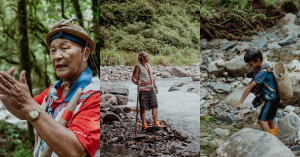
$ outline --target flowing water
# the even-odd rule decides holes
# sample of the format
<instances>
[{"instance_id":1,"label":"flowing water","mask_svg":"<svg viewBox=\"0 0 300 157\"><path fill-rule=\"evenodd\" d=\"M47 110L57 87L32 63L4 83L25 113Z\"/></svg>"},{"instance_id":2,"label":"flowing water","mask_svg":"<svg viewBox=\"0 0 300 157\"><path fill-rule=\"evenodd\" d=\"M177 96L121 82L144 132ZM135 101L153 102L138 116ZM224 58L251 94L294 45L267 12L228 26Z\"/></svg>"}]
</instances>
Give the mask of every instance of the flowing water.
<instances>
[{"instance_id":1,"label":"flowing water","mask_svg":"<svg viewBox=\"0 0 300 157\"><path fill-rule=\"evenodd\" d=\"M156 84L158 88L159 92L157 95L158 103L158 120L164 120L172 124L171 129L176 130L182 130L186 131L189 135L189 140L191 140L191 144L189 144L189 149L194 152L199 152L200 148L200 117L199 113L200 109L200 96L195 93L186 92L190 88L199 88L200 85L199 82L189 82L190 78L184 77L186 78L174 78L156 79ZM106 88L126 88L129 90L129 94L128 98L133 100L132 102L128 102L126 106L134 108L136 107L137 93L137 86L130 81L118 81L116 82L101 82L100 86ZM105 146L101 148L101 156L109 153L115 155L128 155L135 156L139 154L131 153L127 148L120 146L113 146L113 149L109 149ZM185 82L189 83L181 87L177 87L179 91L168 92L169 88L174 85L175 82ZM151 111L146 111L146 118L152 117ZM121 107L124 105L120 105Z\"/></svg>"}]
</instances>

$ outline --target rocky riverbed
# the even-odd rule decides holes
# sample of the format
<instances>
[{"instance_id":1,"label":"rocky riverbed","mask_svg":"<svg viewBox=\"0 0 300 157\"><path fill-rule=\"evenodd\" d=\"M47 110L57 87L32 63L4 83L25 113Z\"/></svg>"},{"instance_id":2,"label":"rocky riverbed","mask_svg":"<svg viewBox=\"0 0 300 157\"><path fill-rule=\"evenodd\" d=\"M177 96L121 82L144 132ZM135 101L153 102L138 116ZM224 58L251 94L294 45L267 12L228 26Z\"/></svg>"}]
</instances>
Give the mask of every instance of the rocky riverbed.
<instances>
[{"instance_id":1,"label":"rocky riverbed","mask_svg":"<svg viewBox=\"0 0 300 157\"><path fill-rule=\"evenodd\" d=\"M122 150L123 154L118 155L147 156L199 156L199 132L200 128L199 124L199 97L200 93L199 80L190 78L169 78L165 79L161 78L156 80L156 82L159 88L158 100L159 106L158 110L159 114L159 119L163 128L156 127L152 127L153 122L151 113L146 113L146 120L148 127L146 131L141 129L142 125L139 115L137 138L135 140L136 107L136 85L129 81L106 83L101 83L101 113L101 155L111 150L102 149L112 146L112 149ZM186 110L184 106L193 112L182 112L182 110ZM186 101L189 99L189 104L183 105L181 103ZM128 153L128 149L136 153L132 154ZM168 98L173 96L174 101ZM128 88L119 88L122 86L126 87L129 86ZM120 87L118 88L108 88L110 87ZM117 152L112 153L116 156ZM169 110L171 106L173 110ZM183 96L187 99L182 99ZM198 108L197 111L193 108Z\"/></svg>"},{"instance_id":2,"label":"rocky riverbed","mask_svg":"<svg viewBox=\"0 0 300 157\"><path fill-rule=\"evenodd\" d=\"M277 156L283 153L288 156L300 156L300 136L299 132L300 124L299 118L300 112L300 94L299 82L300 78L300 65L299 61L300 47L300 39L299 41L300 28L299 17L292 14L286 14L286 16L278 21L275 26L267 30L263 30L252 37L253 40L249 42L233 41L229 41L226 39L215 39L208 41L205 39L201 39L200 92L200 117L204 120L201 120L201 156L224 156L224 154L235 156L273 156ZM250 48L257 48L261 50L263 54L265 62L272 64L278 62L283 62L288 69L293 89L293 97L289 101L280 101L280 107L277 112L275 120L278 130L278 139L270 134L259 131L260 127L257 123L257 116L261 108L254 108L251 103L255 96L251 93L244 102L242 110L233 112L245 89L249 85L255 69L250 68L244 61L244 55L243 50ZM269 138L276 146L266 143L254 143L251 141L259 137ZM247 148L243 151L238 150L240 145L250 144L252 142L252 147ZM266 150L273 153L265 154L257 154L261 149L267 152ZM234 154L234 152L240 152L240 154Z\"/></svg>"},{"instance_id":3,"label":"rocky riverbed","mask_svg":"<svg viewBox=\"0 0 300 157\"><path fill-rule=\"evenodd\" d=\"M21 120L16 117L8 111L2 103L0 100L0 120L3 121L16 125L17 127L27 129L27 121L25 120Z\"/></svg>"}]
</instances>

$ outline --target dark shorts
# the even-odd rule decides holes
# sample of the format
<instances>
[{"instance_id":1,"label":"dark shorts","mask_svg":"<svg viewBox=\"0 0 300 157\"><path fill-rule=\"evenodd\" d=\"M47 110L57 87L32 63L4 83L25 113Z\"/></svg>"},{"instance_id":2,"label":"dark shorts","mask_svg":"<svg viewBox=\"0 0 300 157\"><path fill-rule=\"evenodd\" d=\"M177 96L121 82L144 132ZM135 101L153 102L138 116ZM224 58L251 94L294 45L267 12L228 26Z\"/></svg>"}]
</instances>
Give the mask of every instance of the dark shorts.
<instances>
[{"instance_id":1,"label":"dark shorts","mask_svg":"<svg viewBox=\"0 0 300 157\"><path fill-rule=\"evenodd\" d=\"M265 101L265 103L261 110L260 115L259 113L258 119L262 121L274 120L279 104L280 100L278 96L275 100L271 101Z\"/></svg>"},{"instance_id":2,"label":"dark shorts","mask_svg":"<svg viewBox=\"0 0 300 157\"><path fill-rule=\"evenodd\" d=\"M139 91L139 95L140 109L143 110L147 110L151 109L158 108L158 104L156 95L154 90L150 90L152 91Z\"/></svg>"}]
</instances>

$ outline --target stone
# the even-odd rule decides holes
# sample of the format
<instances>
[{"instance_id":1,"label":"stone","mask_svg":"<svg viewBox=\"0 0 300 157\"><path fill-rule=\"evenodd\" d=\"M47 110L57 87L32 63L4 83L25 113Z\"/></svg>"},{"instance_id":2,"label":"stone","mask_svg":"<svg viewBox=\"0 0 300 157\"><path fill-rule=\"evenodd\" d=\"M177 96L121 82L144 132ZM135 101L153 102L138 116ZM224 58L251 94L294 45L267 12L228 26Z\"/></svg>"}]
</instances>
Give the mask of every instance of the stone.
<instances>
[{"instance_id":1,"label":"stone","mask_svg":"<svg viewBox=\"0 0 300 157\"><path fill-rule=\"evenodd\" d=\"M224 73L225 71L225 67L219 66L223 63L220 62L225 62L221 60L218 60L211 62L208 66L207 72L208 70L209 75L215 75L217 77L221 76L223 72ZM218 62L218 67L217 65ZM225 66L225 63L224 64Z\"/></svg>"},{"instance_id":2,"label":"stone","mask_svg":"<svg viewBox=\"0 0 300 157\"><path fill-rule=\"evenodd\" d=\"M210 95L206 95L205 99L208 100L212 100L213 98L214 97Z\"/></svg>"},{"instance_id":3,"label":"stone","mask_svg":"<svg viewBox=\"0 0 300 157\"><path fill-rule=\"evenodd\" d=\"M155 150L149 149L145 149L144 152L148 154L151 154L155 152Z\"/></svg>"},{"instance_id":4,"label":"stone","mask_svg":"<svg viewBox=\"0 0 300 157\"><path fill-rule=\"evenodd\" d=\"M216 93L227 94L229 94L231 91L231 85L227 84L218 84L214 86L213 89Z\"/></svg>"},{"instance_id":5,"label":"stone","mask_svg":"<svg viewBox=\"0 0 300 157\"><path fill-rule=\"evenodd\" d=\"M215 64L218 68L222 68L225 67L225 61L223 59L220 59L216 60Z\"/></svg>"},{"instance_id":6,"label":"stone","mask_svg":"<svg viewBox=\"0 0 300 157\"><path fill-rule=\"evenodd\" d=\"M129 113L133 111L133 109L129 107L124 107L123 110L125 113Z\"/></svg>"},{"instance_id":7,"label":"stone","mask_svg":"<svg viewBox=\"0 0 300 157\"><path fill-rule=\"evenodd\" d=\"M186 84L188 83L185 82L177 82L173 85L176 87L181 87ZM199 80L200 82L200 77Z\"/></svg>"},{"instance_id":8,"label":"stone","mask_svg":"<svg viewBox=\"0 0 300 157\"><path fill-rule=\"evenodd\" d=\"M221 107L217 107L215 110L215 112L219 113L218 114L223 112L223 109Z\"/></svg>"},{"instance_id":9,"label":"stone","mask_svg":"<svg viewBox=\"0 0 300 157\"><path fill-rule=\"evenodd\" d=\"M157 125L159 126L148 126L146 130L146 132L156 132L162 129L161 126L162 125Z\"/></svg>"},{"instance_id":10,"label":"stone","mask_svg":"<svg viewBox=\"0 0 300 157\"><path fill-rule=\"evenodd\" d=\"M278 20L277 25L283 26L280 29L280 30L284 35L289 36L294 35L292 34L296 33L296 38L299 35L300 31L300 27L298 26L299 24L299 19L296 17L297 16L291 13L287 13L284 17Z\"/></svg>"},{"instance_id":11,"label":"stone","mask_svg":"<svg viewBox=\"0 0 300 157\"><path fill-rule=\"evenodd\" d=\"M118 139L118 137L113 137L115 138L110 139L107 143L111 144L115 143Z\"/></svg>"},{"instance_id":12,"label":"stone","mask_svg":"<svg viewBox=\"0 0 300 157\"><path fill-rule=\"evenodd\" d=\"M277 43L279 42L271 42L273 43L269 43L267 46L267 49L271 50L276 49L278 49L282 47Z\"/></svg>"},{"instance_id":13,"label":"stone","mask_svg":"<svg viewBox=\"0 0 300 157\"><path fill-rule=\"evenodd\" d=\"M240 43L235 46L236 49L240 52L246 50L244 49L249 49L250 47L249 43L247 43L243 42L245 43Z\"/></svg>"},{"instance_id":14,"label":"stone","mask_svg":"<svg viewBox=\"0 0 300 157\"><path fill-rule=\"evenodd\" d=\"M108 111L103 119L104 124L106 121L121 121L120 117L116 114L110 111Z\"/></svg>"},{"instance_id":15,"label":"stone","mask_svg":"<svg viewBox=\"0 0 300 157\"><path fill-rule=\"evenodd\" d=\"M225 105L226 104L231 107L235 108L236 106L240 100L246 88L247 87L243 87L239 88L228 96L225 101ZM244 100L242 108L246 108L245 107L249 108L253 107L252 101L254 100L255 96L254 94L249 94L247 98Z\"/></svg>"},{"instance_id":16,"label":"stone","mask_svg":"<svg viewBox=\"0 0 300 157\"><path fill-rule=\"evenodd\" d=\"M212 142L212 143L214 147L215 148L221 146L224 142L225 144L225 141L220 139L215 138Z\"/></svg>"},{"instance_id":17,"label":"stone","mask_svg":"<svg viewBox=\"0 0 300 157\"><path fill-rule=\"evenodd\" d=\"M104 104L114 105L118 105L118 102L116 96L111 94L105 94L100 97L100 101L101 105Z\"/></svg>"},{"instance_id":18,"label":"stone","mask_svg":"<svg viewBox=\"0 0 300 157\"><path fill-rule=\"evenodd\" d=\"M295 113L291 112L288 115L281 119L279 119L277 126L277 135L280 140L287 145L288 145L294 142L296 136L297 138L298 136L298 132L300 124L300 119Z\"/></svg>"},{"instance_id":19,"label":"stone","mask_svg":"<svg viewBox=\"0 0 300 157\"><path fill-rule=\"evenodd\" d=\"M230 42L226 39L213 39L209 41L208 44L210 47L219 47L224 46L224 45L229 43Z\"/></svg>"},{"instance_id":20,"label":"stone","mask_svg":"<svg viewBox=\"0 0 300 157\"><path fill-rule=\"evenodd\" d=\"M280 45L283 46L292 44L296 43L297 39L297 36L293 35L289 36L285 39L277 43Z\"/></svg>"},{"instance_id":21,"label":"stone","mask_svg":"<svg viewBox=\"0 0 300 157\"><path fill-rule=\"evenodd\" d=\"M251 73L255 69L253 69L246 63L245 63L244 59L244 55L241 55L241 56L234 58L229 61L226 61L226 68L225 68L228 73L228 76L235 77L244 77L244 74L248 74L247 75Z\"/></svg>"},{"instance_id":22,"label":"stone","mask_svg":"<svg viewBox=\"0 0 300 157\"><path fill-rule=\"evenodd\" d=\"M181 130L177 130L174 134L176 138L180 140L184 140L188 138L189 136L185 131Z\"/></svg>"},{"instance_id":23,"label":"stone","mask_svg":"<svg viewBox=\"0 0 300 157\"><path fill-rule=\"evenodd\" d=\"M0 110L6 109L2 102L0 100Z\"/></svg>"},{"instance_id":24,"label":"stone","mask_svg":"<svg viewBox=\"0 0 300 157\"><path fill-rule=\"evenodd\" d=\"M292 112L295 111L295 107L294 107L290 105L289 105L285 107L284 111L288 112Z\"/></svg>"},{"instance_id":25,"label":"stone","mask_svg":"<svg viewBox=\"0 0 300 157\"><path fill-rule=\"evenodd\" d=\"M219 136L224 137L229 135L230 134L230 130L226 129L217 128L213 130L214 133Z\"/></svg>"},{"instance_id":26,"label":"stone","mask_svg":"<svg viewBox=\"0 0 300 157\"><path fill-rule=\"evenodd\" d=\"M217 120L223 123L228 124L232 124L236 121L235 120L232 116L222 114L218 114L215 118Z\"/></svg>"},{"instance_id":27,"label":"stone","mask_svg":"<svg viewBox=\"0 0 300 157\"><path fill-rule=\"evenodd\" d=\"M125 144L127 146L129 146L133 144L133 142L131 141L126 141Z\"/></svg>"},{"instance_id":28,"label":"stone","mask_svg":"<svg viewBox=\"0 0 300 157\"><path fill-rule=\"evenodd\" d=\"M208 46L207 41L207 39L201 39L200 42L200 46L201 50L202 48L206 48Z\"/></svg>"},{"instance_id":29,"label":"stone","mask_svg":"<svg viewBox=\"0 0 300 157\"><path fill-rule=\"evenodd\" d=\"M294 60L288 65L288 69L291 71L296 70L294 69L299 69L300 67L300 62L298 60Z\"/></svg>"},{"instance_id":30,"label":"stone","mask_svg":"<svg viewBox=\"0 0 300 157\"><path fill-rule=\"evenodd\" d=\"M300 9L297 13L297 17L300 18Z\"/></svg>"},{"instance_id":31,"label":"stone","mask_svg":"<svg viewBox=\"0 0 300 157\"><path fill-rule=\"evenodd\" d=\"M252 112L248 109L246 109L248 108L244 109L239 113L238 113L237 117L240 119L242 119L246 120L250 118Z\"/></svg>"},{"instance_id":32,"label":"stone","mask_svg":"<svg viewBox=\"0 0 300 157\"><path fill-rule=\"evenodd\" d=\"M226 142L221 145L212 153L210 157L228 157L226 156L239 157L272 157L276 156L277 157L293 157L295 156L289 148L285 146L282 142L272 135L268 133L254 129L249 128L245 128L232 135Z\"/></svg>"},{"instance_id":33,"label":"stone","mask_svg":"<svg viewBox=\"0 0 300 157\"><path fill-rule=\"evenodd\" d=\"M220 49L220 50L225 51L229 49L230 48L231 48L237 44L235 43L231 43L227 44Z\"/></svg>"},{"instance_id":34,"label":"stone","mask_svg":"<svg viewBox=\"0 0 300 157\"><path fill-rule=\"evenodd\" d=\"M125 88L114 88L110 89L106 89L104 92L104 94L108 94L106 93L113 94L117 94L127 96L129 95L129 90Z\"/></svg>"},{"instance_id":35,"label":"stone","mask_svg":"<svg viewBox=\"0 0 300 157\"><path fill-rule=\"evenodd\" d=\"M127 97L123 95L115 95L117 99L118 103L118 105L127 105L128 103L128 97Z\"/></svg>"},{"instance_id":36,"label":"stone","mask_svg":"<svg viewBox=\"0 0 300 157\"><path fill-rule=\"evenodd\" d=\"M193 77L192 80L195 81L200 81L200 78L196 77Z\"/></svg>"},{"instance_id":37,"label":"stone","mask_svg":"<svg viewBox=\"0 0 300 157\"><path fill-rule=\"evenodd\" d=\"M296 55L300 55L300 50L292 50L292 54Z\"/></svg>"},{"instance_id":38,"label":"stone","mask_svg":"<svg viewBox=\"0 0 300 157\"><path fill-rule=\"evenodd\" d=\"M113 107L112 112L120 116L125 112L120 108L118 107L115 108L114 109Z\"/></svg>"},{"instance_id":39,"label":"stone","mask_svg":"<svg viewBox=\"0 0 300 157\"><path fill-rule=\"evenodd\" d=\"M252 79L250 78L245 78L242 83L243 85L248 86L250 83Z\"/></svg>"},{"instance_id":40,"label":"stone","mask_svg":"<svg viewBox=\"0 0 300 157\"><path fill-rule=\"evenodd\" d=\"M179 91L179 89L173 86L169 88L171 89L168 90L168 92L176 91Z\"/></svg>"},{"instance_id":41,"label":"stone","mask_svg":"<svg viewBox=\"0 0 300 157\"><path fill-rule=\"evenodd\" d=\"M176 66L172 68L172 72L175 76L180 77L186 77L187 75L188 74L184 71L183 70L181 67L176 67Z\"/></svg>"},{"instance_id":42,"label":"stone","mask_svg":"<svg viewBox=\"0 0 300 157\"><path fill-rule=\"evenodd\" d=\"M263 39L257 39L252 42L261 48L260 49L264 48L267 44L267 40Z\"/></svg>"},{"instance_id":43,"label":"stone","mask_svg":"<svg viewBox=\"0 0 300 157\"><path fill-rule=\"evenodd\" d=\"M6 110L0 110L0 120L4 121L5 120L7 116L6 115Z\"/></svg>"},{"instance_id":44,"label":"stone","mask_svg":"<svg viewBox=\"0 0 300 157\"><path fill-rule=\"evenodd\" d=\"M268 38L270 40L272 40L275 41L280 39L275 35L273 34L269 34L260 32L257 34L261 37Z\"/></svg>"},{"instance_id":45,"label":"stone","mask_svg":"<svg viewBox=\"0 0 300 157\"><path fill-rule=\"evenodd\" d=\"M201 99L205 98L207 94L207 90L204 88L200 88L200 99Z\"/></svg>"}]
</instances>

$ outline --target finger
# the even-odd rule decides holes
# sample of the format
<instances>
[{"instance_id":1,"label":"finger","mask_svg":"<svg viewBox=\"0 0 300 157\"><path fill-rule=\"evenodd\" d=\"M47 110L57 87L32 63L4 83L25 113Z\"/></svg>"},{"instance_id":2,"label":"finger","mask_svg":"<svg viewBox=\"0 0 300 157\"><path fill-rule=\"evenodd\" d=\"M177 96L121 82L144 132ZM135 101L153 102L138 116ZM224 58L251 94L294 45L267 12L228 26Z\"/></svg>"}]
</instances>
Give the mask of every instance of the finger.
<instances>
[{"instance_id":1,"label":"finger","mask_svg":"<svg viewBox=\"0 0 300 157\"><path fill-rule=\"evenodd\" d=\"M13 86L2 74L1 72L0 77L0 84L7 89L12 89L13 87Z\"/></svg>"},{"instance_id":2,"label":"finger","mask_svg":"<svg viewBox=\"0 0 300 157\"><path fill-rule=\"evenodd\" d=\"M24 69L20 74L20 83L26 84L27 83L26 78L26 74L25 76L26 71Z\"/></svg>"},{"instance_id":3,"label":"finger","mask_svg":"<svg viewBox=\"0 0 300 157\"><path fill-rule=\"evenodd\" d=\"M4 100L8 98L8 96L3 94L0 94L0 100Z\"/></svg>"},{"instance_id":4,"label":"finger","mask_svg":"<svg viewBox=\"0 0 300 157\"><path fill-rule=\"evenodd\" d=\"M8 72L8 73L11 77L14 73L15 71L15 68L13 67L11 67Z\"/></svg>"},{"instance_id":5,"label":"finger","mask_svg":"<svg viewBox=\"0 0 300 157\"><path fill-rule=\"evenodd\" d=\"M10 95L10 90L4 86L5 85L0 84L0 89L1 93L8 95ZM1 78L1 74L0 76Z\"/></svg>"},{"instance_id":6,"label":"finger","mask_svg":"<svg viewBox=\"0 0 300 157\"><path fill-rule=\"evenodd\" d=\"M1 74L5 80L9 82L9 83L13 85L17 83L17 81L10 75L3 71L1 71Z\"/></svg>"}]
</instances>

